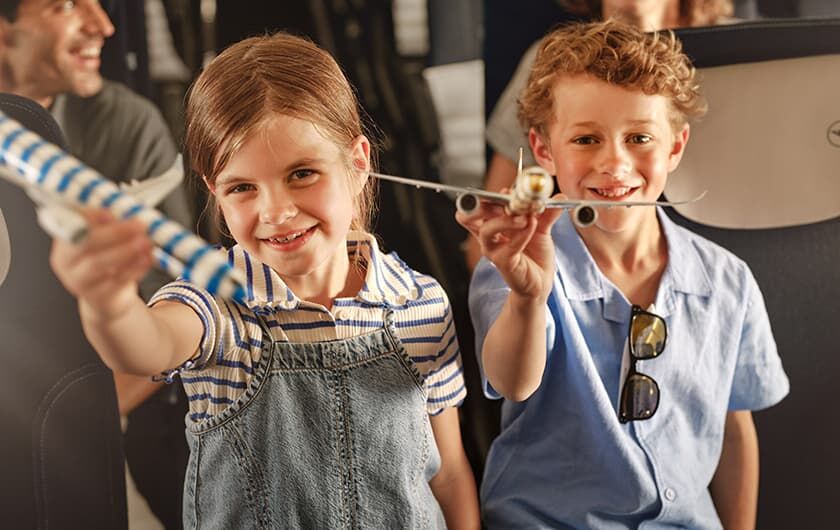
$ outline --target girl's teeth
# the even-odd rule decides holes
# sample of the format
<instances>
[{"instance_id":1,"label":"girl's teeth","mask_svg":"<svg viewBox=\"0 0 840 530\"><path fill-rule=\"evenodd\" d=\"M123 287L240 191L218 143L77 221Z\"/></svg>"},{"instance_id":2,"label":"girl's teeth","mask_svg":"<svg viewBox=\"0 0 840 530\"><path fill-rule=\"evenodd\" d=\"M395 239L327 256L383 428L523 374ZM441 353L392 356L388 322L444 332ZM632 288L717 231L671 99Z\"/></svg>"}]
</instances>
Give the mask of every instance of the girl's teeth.
<instances>
[{"instance_id":1,"label":"girl's teeth","mask_svg":"<svg viewBox=\"0 0 840 530\"><path fill-rule=\"evenodd\" d=\"M299 233L292 234L286 237L282 238L269 238L269 242L270 241L274 243L284 243L298 238L305 232L297 232Z\"/></svg>"}]
</instances>

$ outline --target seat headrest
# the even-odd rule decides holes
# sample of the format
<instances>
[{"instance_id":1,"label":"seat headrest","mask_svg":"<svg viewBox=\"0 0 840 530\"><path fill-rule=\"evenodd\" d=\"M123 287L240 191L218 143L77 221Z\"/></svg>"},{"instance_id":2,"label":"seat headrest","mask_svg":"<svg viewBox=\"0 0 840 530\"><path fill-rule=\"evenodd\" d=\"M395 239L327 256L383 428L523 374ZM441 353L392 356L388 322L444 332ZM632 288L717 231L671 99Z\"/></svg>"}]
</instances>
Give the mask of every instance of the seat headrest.
<instances>
[{"instance_id":1,"label":"seat headrest","mask_svg":"<svg viewBox=\"0 0 840 530\"><path fill-rule=\"evenodd\" d=\"M35 101L18 95L6 93L0 93L0 111L50 142L67 151L67 144L59 125L48 111Z\"/></svg>"}]
</instances>

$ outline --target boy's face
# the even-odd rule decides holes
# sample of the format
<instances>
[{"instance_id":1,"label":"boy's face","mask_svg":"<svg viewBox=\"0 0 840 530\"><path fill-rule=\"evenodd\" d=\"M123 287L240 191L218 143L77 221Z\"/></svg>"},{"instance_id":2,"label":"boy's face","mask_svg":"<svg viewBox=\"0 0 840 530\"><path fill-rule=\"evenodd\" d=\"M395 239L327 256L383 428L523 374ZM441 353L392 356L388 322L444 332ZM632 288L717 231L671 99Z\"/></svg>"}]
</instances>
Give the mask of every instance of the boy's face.
<instances>
[{"instance_id":1,"label":"boy's face","mask_svg":"<svg viewBox=\"0 0 840 530\"><path fill-rule=\"evenodd\" d=\"M558 78L552 90L554 109L546 138L532 130L530 136L532 149L539 164L556 176L558 187L571 199L622 201L657 201L664 188L668 174L678 166L688 137L688 126L673 132L669 119L669 103L665 97L616 86L587 75ZM655 209L648 207L600 209L596 227L609 232L618 232L634 226L641 226L646 216L655 218Z\"/></svg>"},{"instance_id":2,"label":"boy's face","mask_svg":"<svg viewBox=\"0 0 840 530\"><path fill-rule=\"evenodd\" d=\"M60 1L52 0L25 0L20 4L17 17L13 23L0 17L0 49L13 86L6 88L43 103L50 101L53 96L65 92L70 92L84 97L97 93L103 83L99 73L101 49L106 38L113 34L114 28L97 0Z\"/></svg>"}]
</instances>

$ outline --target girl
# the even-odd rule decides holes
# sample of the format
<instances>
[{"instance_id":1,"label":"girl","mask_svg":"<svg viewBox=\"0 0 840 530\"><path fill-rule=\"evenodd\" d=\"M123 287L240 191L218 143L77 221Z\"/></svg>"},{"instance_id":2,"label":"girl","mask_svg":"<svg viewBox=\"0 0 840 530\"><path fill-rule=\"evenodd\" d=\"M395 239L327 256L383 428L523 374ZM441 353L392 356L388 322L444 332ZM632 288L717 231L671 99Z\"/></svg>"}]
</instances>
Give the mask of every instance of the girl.
<instances>
[{"instance_id":1,"label":"girl","mask_svg":"<svg viewBox=\"0 0 840 530\"><path fill-rule=\"evenodd\" d=\"M406 528L479 527L475 485L462 447L456 406L465 398L460 357L446 295L435 280L412 270L394 254L384 255L366 229L372 201L371 144L363 133L356 99L334 58L308 41L284 33L244 40L219 55L196 80L188 98L185 145L192 169L203 178L236 244L228 252L229 262L247 277L245 306L215 296L180 280L163 287L146 306L137 295L137 283L152 263L150 243L139 224L114 220L101 212L90 212L91 235L78 247L56 241L51 259L56 275L77 298L85 333L106 363L115 370L144 375L180 371L191 405L186 428L191 451L185 486L184 521L186 527L239 528Z\"/></svg>"}]
</instances>

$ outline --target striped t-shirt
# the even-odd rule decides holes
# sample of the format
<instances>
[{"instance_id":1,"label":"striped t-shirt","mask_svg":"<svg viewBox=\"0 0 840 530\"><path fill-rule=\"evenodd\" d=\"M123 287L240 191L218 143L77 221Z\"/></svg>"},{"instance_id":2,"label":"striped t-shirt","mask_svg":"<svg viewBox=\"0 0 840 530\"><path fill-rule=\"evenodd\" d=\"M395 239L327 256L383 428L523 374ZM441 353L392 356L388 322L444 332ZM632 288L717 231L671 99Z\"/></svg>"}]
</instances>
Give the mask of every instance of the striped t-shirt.
<instances>
[{"instance_id":1,"label":"striped t-shirt","mask_svg":"<svg viewBox=\"0 0 840 530\"><path fill-rule=\"evenodd\" d=\"M350 231L347 247L352 261L365 267L366 273L363 288L352 298L336 298L331 309L299 299L270 267L254 259L239 245L227 250L230 263L246 278L246 306L215 296L189 282L179 280L162 287L150 300L149 305L165 300L182 302L196 311L205 326L196 362L190 369L181 371L181 377L190 405L190 418L197 422L218 414L237 399L247 388L261 355L262 330L256 315L261 315L275 340L295 342L315 342L342 339L365 334L382 327L385 307L392 310L397 335L423 378L427 397L427 412L437 414L445 408L459 405L466 396L460 354L448 298L442 288L434 278L411 270L395 253L383 254L371 234Z\"/></svg>"}]
</instances>

